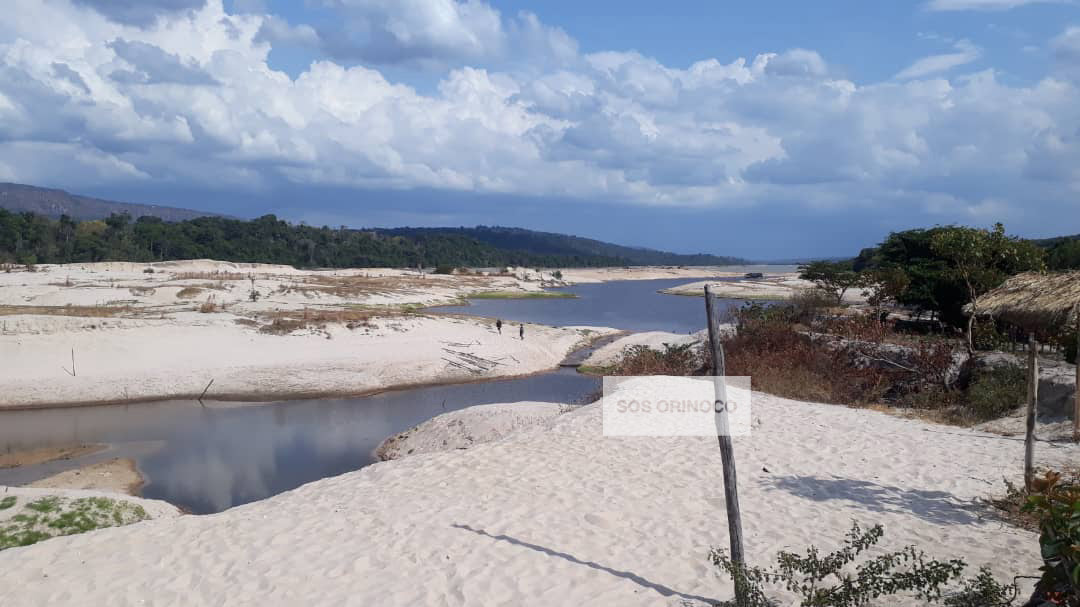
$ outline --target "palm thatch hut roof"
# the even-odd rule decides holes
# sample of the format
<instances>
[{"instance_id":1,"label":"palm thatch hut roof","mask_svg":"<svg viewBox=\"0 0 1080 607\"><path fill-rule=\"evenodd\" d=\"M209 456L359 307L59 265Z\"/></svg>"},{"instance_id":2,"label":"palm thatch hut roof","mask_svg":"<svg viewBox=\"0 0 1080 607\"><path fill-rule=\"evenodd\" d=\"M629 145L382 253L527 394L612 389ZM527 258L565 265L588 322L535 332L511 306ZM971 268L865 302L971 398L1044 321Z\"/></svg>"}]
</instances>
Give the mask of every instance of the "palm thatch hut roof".
<instances>
[{"instance_id":1,"label":"palm thatch hut roof","mask_svg":"<svg viewBox=\"0 0 1080 607\"><path fill-rule=\"evenodd\" d=\"M1077 308L1080 304L1080 270L1070 272L1046 273L1027 272L1011 277L1001 286L984 294L977 299L975 308L978 315L984 315L1003 320L1028 330L1039 331L1052 331L1077 322ZM973 307L969 304L964 310L970 314Z\"/></svg>"}]
</instances>

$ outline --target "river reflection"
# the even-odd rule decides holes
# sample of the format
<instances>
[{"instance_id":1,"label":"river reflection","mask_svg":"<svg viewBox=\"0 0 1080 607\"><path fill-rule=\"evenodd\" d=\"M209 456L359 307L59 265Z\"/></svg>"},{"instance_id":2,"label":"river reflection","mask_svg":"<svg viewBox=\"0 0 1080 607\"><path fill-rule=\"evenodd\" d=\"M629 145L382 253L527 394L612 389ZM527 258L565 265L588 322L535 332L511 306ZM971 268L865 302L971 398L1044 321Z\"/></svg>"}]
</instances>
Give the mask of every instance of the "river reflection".
<instances>
[{"instance_id":1,"label":"river reflection","mask_svg":"<svg viewBox=\"0 0 1080 607\"><path fill-rule=\"evenodd\" d=\"M373 462L372 452L382 440L441 413L477 404L521 401L576 402L597 389L600 381L569 369L520 379L411 389L358 398L278 402L262 404L209 403L204 407L191 400L47 410L0 412L0 451L79 443L111 443L112 449L83 459L0 471L0 484L22 484L73 467L112 457L133 457L149 480L142 495L175 503L198 513L214 512L286 491L310 481L354 470Z\"/></svg>"}]
</instances>

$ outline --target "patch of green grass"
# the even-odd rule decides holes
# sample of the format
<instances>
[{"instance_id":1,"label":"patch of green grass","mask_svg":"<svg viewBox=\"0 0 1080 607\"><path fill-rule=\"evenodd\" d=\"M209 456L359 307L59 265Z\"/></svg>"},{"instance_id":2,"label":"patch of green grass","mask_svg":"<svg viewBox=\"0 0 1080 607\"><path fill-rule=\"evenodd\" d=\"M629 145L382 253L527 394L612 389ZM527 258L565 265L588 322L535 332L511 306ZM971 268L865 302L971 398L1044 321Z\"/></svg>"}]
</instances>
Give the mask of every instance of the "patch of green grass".
<instances>
[{"instance_id":1,"label":"patch of green grass","mask_svg":"<svg viewBox=\"0 0 1080 607\"><path fill-rule=\"evenodd\" d=\"M610 366L586 365L579 365L577 368L578 373L589 375L601 376L609 374L614 368Z\"/></svg>"},{"instance_id":2,"label":"patch of green grass","mask_svg":"<svg viewBox=\"0 0 1080 607\"><path fill-rule=\"evenodd\" d=\"M18 546L25 546L59 535L72 535L107 527L126 525L149 518L144 508L138 505L103 497L89 497L70 500L56 496L47 496L24 505L29 512L21 512L10 518L10 524L0 528L0 550Z\"/></svg>"},{"instance_id":3,"label":"patch of green grass","mask_svg":"<svg viewBox=\"0 0 1080 607\"><path fill-rule=\"evenodd\" d=\"M577 296L571 293L559 291L483 291L468 295L468 299L540 299L551 298L562 299L577 298Z\"/></svg>"},{"instance_id":4,"label":"patch of green grass","mask_svg":"<svg viewBox=\"0 0 1080 607\"><path fill-rule=\"evenodd\" d=\"M14 496L8 496L0 500L0 510L5 510L10 508L14 506L18 499Z\"/></svg>"},{"instance_id":5,"label":"patch of green grass","mask_svg":"<svg viewBox=\"0 0 1080 607\"><path fill-rule=\"evenodd\" d=\"M967 389L967 402L970 413L978 421L998 418L1021 405L1026 400L1027 384L1025 369L1008 366L997 368L977 371Z\"/></svg>"},{"instance_id":6,"label":"patch of green grass","mask_svg":"<svg viewBox=\"0 0 1080 607\"><path fill-rule=\"evenodd\" d=\"M49 497L44 497L27 504L26 507L37 512L46 513L54 511L59 507L59 497L55 496L47 496Z\"/></svg>"}]
</instances>

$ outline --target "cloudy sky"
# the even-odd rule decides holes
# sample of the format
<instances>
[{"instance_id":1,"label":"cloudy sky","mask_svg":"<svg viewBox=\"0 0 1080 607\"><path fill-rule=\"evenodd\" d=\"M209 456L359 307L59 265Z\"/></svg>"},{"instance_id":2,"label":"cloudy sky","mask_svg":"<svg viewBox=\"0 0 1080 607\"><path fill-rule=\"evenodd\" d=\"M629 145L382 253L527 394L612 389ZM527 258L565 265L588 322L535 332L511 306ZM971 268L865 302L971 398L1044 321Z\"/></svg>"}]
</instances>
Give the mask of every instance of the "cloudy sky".
<instances>
[{"instance_id":1,"label":"cloudy sky","mask_svg":"<svg viewBox=\"0 0 1080 607\"><path fill-rule=\"evenodd\" d=\"M125 200L161 203L246 216L270 213L316 225L516 225L686 252L703 251L759 258L851 254L897 229L955 222L983 227L1002 220L1010 231L1030 237L1080 232L1080 5L1070 1L996 0L680 2L618 0L5 0L0 27L0 179Z\"/></svg>"}]
</instances>

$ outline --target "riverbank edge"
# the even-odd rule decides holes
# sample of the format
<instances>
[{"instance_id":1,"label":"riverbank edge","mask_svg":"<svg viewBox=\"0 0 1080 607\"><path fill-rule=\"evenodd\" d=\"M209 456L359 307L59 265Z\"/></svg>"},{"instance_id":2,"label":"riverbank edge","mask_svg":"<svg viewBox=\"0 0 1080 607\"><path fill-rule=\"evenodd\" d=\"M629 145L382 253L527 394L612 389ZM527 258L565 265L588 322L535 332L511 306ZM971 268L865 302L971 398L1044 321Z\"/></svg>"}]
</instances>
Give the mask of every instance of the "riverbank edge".
<instances>
[{"instance_id":1,"label":"riverbank edge","mask_svg":"<svg viewBox=\"0 0 1080 607\"><path fill-rule=\"evenodd\" d=\"M114 399L33 403L0 406L0 413L8 411L25 411L153 403L177 400L189 400L202 404L219 402L224 403L246 403L255 406L269 402L342 398L362 398L390 392L421 388L491 382L526 378L556 371L564 366L562 360L558 364L528 373L513 374L468 378L447 378L431 381L399 383L361 391L347 390L309 390L215 393L213 398L200 401L198 392L165 394L148 398ZM615 329L596 327L601 330L586 334L565 356L563 361L578 352L592 347L595 342L610 336Z\"/></svg>"}]
</instances>

